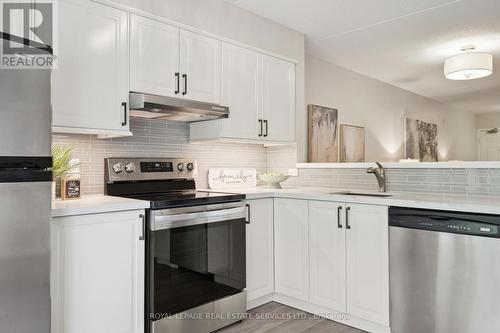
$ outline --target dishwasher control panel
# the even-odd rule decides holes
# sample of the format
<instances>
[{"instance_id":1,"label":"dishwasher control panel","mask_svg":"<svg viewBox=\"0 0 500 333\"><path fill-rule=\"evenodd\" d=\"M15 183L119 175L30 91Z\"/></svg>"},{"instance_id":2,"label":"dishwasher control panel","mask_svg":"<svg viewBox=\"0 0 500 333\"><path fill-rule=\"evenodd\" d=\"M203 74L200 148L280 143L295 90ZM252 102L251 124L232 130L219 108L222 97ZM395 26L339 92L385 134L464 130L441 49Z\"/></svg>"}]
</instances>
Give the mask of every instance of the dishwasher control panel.
<instances>
[{"instance_id":1,"label":"dishwasher control panel","mask_svg":"<svg viewBox=\"0 0 500 333\"><path fill-rule=\"evenodd\" d=\"M482 223L473 222L456 220L452 219L448 220L434 220L432 216L420 220L419 218L417 224L420 229L426 230L443 231L447 231L456 233L471 234L475 235L478 234L492 235L493 236L498 234L498 226Z\"/></svg>"},{"instance_id":2,"label":"dishwasher control panel","mask_svg":"<svg viewBox=\"0 0 500 333\"><path fill-rule=\"evenodd\" d=\"M391 226L422 230L453 233L458 234L481 236L489 237L500 238L500 216L495 215L452 212L401 208L391 208L389 212Z\"/></svg>"}]
</instances>

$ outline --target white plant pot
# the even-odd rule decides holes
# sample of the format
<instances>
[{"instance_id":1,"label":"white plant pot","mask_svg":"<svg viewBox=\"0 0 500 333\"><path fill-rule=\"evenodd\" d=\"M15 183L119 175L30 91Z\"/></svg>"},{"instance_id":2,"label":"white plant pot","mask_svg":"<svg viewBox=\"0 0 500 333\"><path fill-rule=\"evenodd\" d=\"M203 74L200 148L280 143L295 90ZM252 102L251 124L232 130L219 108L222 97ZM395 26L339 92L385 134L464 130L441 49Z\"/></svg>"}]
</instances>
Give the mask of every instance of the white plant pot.
<instances>
[{"instance_id":1,"label":"white plant pot","mask_svg":"<svg viewBox=\"0 0 500 333\"><path fill-rule=\"evenodd\" d=\"M61 181L61 177L55 177L52 182L51 191L52 200L60 199L61 197L61 186L60 188Z\"/></svg>"}]
</instances>

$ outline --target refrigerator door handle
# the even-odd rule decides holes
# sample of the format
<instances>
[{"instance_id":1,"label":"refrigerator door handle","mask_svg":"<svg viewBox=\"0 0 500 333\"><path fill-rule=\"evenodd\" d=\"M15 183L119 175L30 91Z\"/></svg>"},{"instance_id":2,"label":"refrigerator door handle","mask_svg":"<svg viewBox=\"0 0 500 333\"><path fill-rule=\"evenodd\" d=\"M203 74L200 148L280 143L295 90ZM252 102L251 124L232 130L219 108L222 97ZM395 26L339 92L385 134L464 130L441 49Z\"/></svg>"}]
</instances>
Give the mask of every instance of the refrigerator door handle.
<instances>
[{"instance_id":1,"label":"refrigerator door handle","mask_svg":"<svg viewBox=\"0 0 500 333\"><path fill-rule=\"evenodd\" d=\"M34 157L10 156L8 157L0 157L0 183L10 183L33 182L48 182L52 181L52 173L49 169L52 165L52 157Z\"/></svg>"}]
</instances>

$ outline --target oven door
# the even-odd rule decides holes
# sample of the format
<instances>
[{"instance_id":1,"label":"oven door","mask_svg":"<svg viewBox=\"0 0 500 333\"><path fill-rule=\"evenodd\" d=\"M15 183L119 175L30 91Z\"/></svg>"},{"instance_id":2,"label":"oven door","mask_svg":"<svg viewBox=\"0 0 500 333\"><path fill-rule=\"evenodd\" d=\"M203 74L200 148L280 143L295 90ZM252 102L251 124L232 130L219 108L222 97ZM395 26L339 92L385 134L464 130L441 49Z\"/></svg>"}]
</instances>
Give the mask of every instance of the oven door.
<instances>
[{"instance_id":1,"label":"oven door","mask_svg":"<svg viewBox=\"0 0 500 333\"><path fill-rule=\"evenodd\" d=\"M147 322L156 321L223 298L240 293L246 286L245 230L248 214L245 202L228 203L150 211L149 218L147 286Z\"/></svg>"}]
</instances>

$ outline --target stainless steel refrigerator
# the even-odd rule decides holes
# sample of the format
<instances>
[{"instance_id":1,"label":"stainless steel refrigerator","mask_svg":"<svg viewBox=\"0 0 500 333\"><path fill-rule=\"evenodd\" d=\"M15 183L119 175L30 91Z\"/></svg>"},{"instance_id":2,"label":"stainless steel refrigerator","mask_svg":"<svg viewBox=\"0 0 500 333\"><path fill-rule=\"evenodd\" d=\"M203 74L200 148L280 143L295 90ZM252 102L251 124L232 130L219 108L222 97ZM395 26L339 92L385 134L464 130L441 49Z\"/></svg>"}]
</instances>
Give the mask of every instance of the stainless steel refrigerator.
<instances>
[{"instance_id":1,"label":"stainless steel refrigerator","mask_svg":"<svg viewBox=\"0 0 500 333\"><path fill-rule=\"evenodd\" d=\"M50 333L50 264L51 172L47 170L52 162L50 155L51 141L51 113L50 70L0 69L0 332L21 333Z\"/></svg>"}]
</instances>

